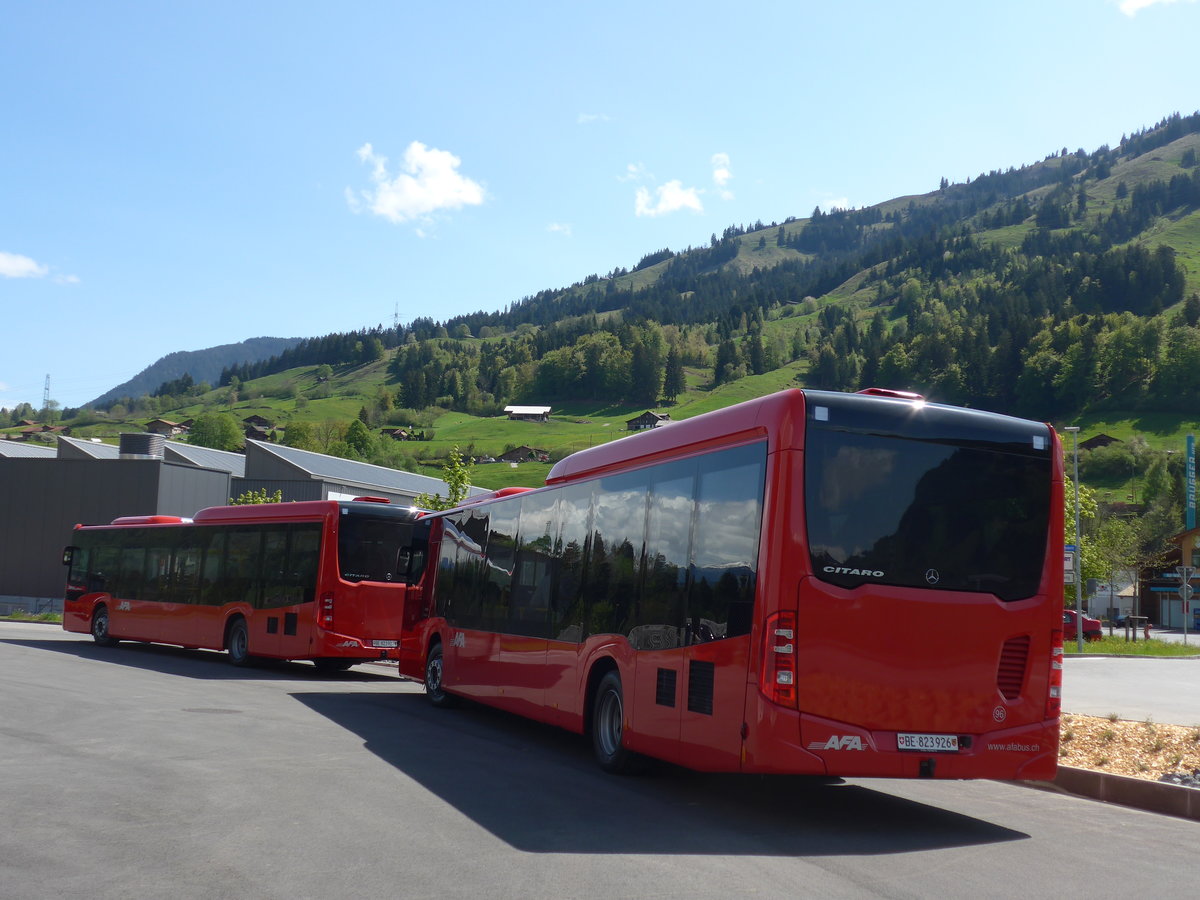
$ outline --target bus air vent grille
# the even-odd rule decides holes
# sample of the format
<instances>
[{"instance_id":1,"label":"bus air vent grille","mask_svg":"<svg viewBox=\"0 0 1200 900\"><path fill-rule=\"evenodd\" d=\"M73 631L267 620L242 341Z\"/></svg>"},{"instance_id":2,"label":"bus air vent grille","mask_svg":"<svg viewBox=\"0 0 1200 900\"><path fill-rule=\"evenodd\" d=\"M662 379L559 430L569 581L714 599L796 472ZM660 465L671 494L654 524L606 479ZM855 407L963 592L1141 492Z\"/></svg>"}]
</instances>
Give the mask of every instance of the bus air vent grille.
<instances>
[{"instance_id":1,"label":"bus air vent grille","mask_svg":"<svg viewBox=\"0 0 1200 900\"><path fill-rule=\"evenodd\" d=\"M1003 646L997 674L997 686L1005 699L1012 700L1019 698L1025 675L1031 638L1027 635L1009 639Z\"/></svg>"},{"instance_id":2,"label":"bus air vent grille","mask_svg":"<svg viewBox=\"0 0 1200 900\"><path fill-rule=\"evenodd\" d=\"M688 694L687 709L692 712L708 715L713 715L713 703L715 667L713 662L691 661L689 665L688 682Z\"/></svg>"},{"instance_id":3,"label":"bus air vent grille","mask_svg":"<svg viewBox=\"0 0 1200 900\"><path fill-rule=\"evenodd\" d=\"M676 707L677 672L673 669L657 668L656 705L668 707Z\"/></svg>"}]
</instances>

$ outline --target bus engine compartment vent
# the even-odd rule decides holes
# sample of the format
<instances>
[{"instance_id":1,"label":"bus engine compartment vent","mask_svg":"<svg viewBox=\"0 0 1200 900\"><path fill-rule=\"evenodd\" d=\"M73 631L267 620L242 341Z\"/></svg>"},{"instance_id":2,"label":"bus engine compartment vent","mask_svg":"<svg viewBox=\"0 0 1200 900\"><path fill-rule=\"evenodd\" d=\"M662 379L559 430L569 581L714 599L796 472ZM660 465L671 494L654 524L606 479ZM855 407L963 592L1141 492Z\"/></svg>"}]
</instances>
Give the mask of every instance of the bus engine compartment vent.
<instances>
[{"instance_id":1,"label":"bus engine compartment vent","mask_svg":"<svg viewBox=\"0 0 1200 900\"><path fill-rule=\"evenodd\" d=\"M656 705L675 708L676 701L677 672L673 669L657 668L656 695Z\"/></svg>"},{"instance_id":2,"label":"bus engine compartment vent","mask_svg":"<svg viewBox=\"0 0 1200 900\"><path fill-rule=\"evenodd\" d=\"M997 675L997 685L1003 697L1008 700L1014 700L1019 697L1024 680L1030 645L1030 637L1026 635L1007 639L1002 650Z\"/></svg>"},{"instance_id":3,"label":"bus engine compartment vent","mask_svg":"<svg viewBox=\"0 0 1200 900\"><path fill-rule=\"evenodd\" d=\"M692 712L713 716L713 701L715 674L715 664L711 662L697 661L693 660L689 664L687 709Z\"/></svg>"}]
</instances>

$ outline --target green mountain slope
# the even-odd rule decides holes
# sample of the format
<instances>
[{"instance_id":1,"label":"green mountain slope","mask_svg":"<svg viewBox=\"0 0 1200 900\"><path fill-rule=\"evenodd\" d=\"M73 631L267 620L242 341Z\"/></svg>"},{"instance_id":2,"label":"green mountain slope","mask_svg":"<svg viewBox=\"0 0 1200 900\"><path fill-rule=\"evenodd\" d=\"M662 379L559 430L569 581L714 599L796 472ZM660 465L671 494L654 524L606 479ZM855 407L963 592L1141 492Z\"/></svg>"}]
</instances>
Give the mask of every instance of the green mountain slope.
<instances>
[{"instance_id":1,"label":"green mountain slope","mask_svg":"<svg viewBox=\"0 0 1200 900\"><path fill-rule=\"evenodd\" d=\"M1058 421L1088 417L1098 422L1162 415L1183 425L1200 384L1200 125L1199 115L1171 117L1110 147L1063 154L861 210L815 211L811 217L731 227L702 247L650 253L636 266L523 298L504 311L473 313L441 322L421 318L403 327L308 338L268 359L227 364L211 394L133 398L133 412L181 418L215 410L264 415L279 424L367 421L374 427L409 425L434 440L376 448L380 461L440 456L450 441L493 454L524 443L561 454L620 432L625 420L650 407L684 417L794 384L850 391L872 385L913 389L935 399ZM503 405L522 402L552 405L557 413L545 428L498 418Z\"/></svg>"}]
</instances>

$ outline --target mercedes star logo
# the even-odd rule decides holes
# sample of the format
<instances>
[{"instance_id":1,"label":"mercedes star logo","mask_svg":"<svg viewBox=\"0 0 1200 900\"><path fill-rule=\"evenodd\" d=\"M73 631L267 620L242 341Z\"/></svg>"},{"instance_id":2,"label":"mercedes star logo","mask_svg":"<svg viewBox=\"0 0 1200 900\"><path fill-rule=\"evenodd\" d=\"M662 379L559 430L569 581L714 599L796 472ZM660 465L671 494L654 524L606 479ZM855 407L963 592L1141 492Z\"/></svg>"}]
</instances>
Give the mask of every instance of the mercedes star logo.
<instances>
[{"instance_id":1,"label":"mercedes star logo","mask_svg":"<svg viewBox=\"0 0 1200 900\"><path fill-rule=\"evenodd\" d=\"M925 576L926 582L932 585L939 583L940 575L937 569L931 568L926 571Z\"/></svg>"}]
</instances>

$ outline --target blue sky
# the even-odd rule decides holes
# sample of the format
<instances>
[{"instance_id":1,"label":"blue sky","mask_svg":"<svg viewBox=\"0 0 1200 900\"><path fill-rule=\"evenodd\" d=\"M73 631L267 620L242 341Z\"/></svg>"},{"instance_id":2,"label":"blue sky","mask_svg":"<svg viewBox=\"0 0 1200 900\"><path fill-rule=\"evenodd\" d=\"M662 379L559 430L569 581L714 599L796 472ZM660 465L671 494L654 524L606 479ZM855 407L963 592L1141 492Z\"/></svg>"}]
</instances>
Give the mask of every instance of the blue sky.
<instances>
[{"instance_id":1,"label":"blue sky","mask_svg":"<svg viewBox=\"0 0 1200 900\"><path fill-rule=\"evenodd\" d=\"M1198 110L1200 6L1195 0L1013 0L1009 2L634 2L421 4L402 2L71 2L6 0L0 35L0 239L0 406L41 402L45 376L61 406L81 406L165 355L265 335L306 337L413 319L499 309L526 295L634 264L647 252L701 245L727 225L807 216L815 206L864 206L1039 159L1062 148L1092 150L1172 114Z\"/></svg>"}]
</instances>

